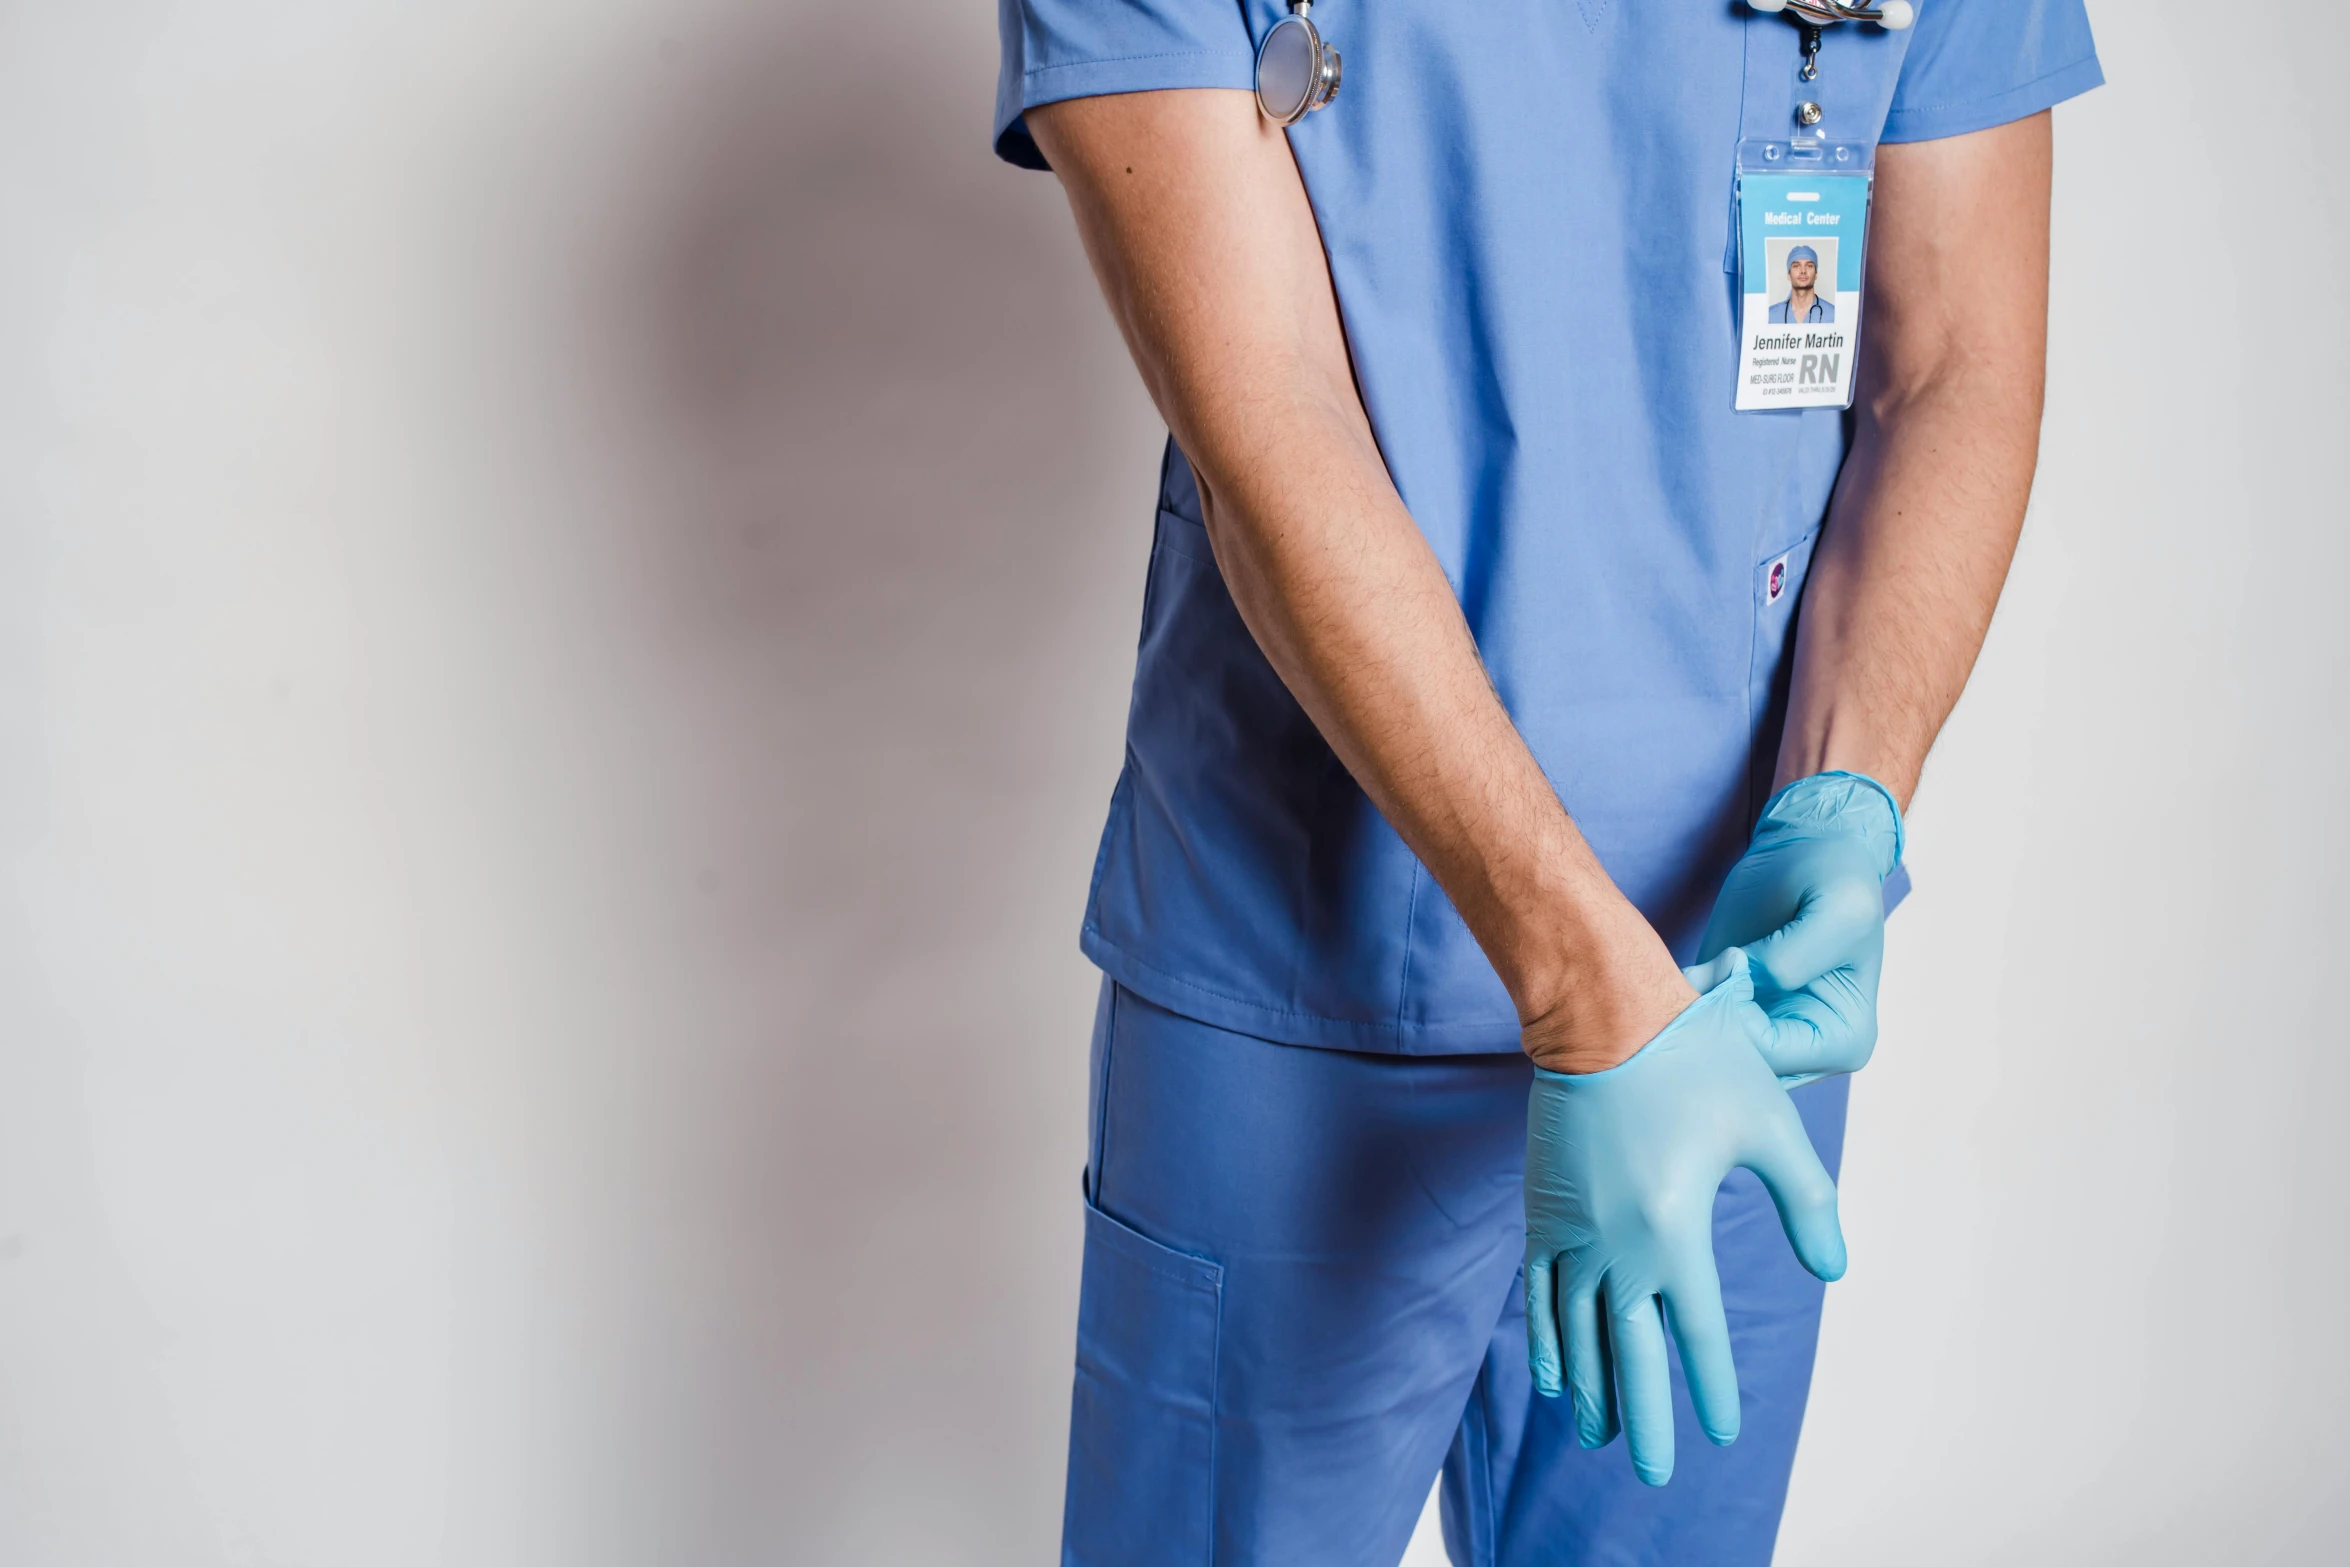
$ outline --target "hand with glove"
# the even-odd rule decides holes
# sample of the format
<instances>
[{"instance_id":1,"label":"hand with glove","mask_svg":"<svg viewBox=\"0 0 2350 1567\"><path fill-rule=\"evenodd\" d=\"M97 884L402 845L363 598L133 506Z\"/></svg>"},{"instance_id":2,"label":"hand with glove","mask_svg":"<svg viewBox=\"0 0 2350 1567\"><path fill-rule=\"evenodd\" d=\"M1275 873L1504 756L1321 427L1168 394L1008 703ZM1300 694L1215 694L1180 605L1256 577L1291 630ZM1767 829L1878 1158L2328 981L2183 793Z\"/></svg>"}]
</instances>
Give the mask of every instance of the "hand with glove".
<instances>
[{"instance_id":1,"label":"hand with glove","mask_svg":"<svg viewBox=\"0 0 2350 1567\"><path fill-rule=\"evenodd\" d=\"M1702 995L1632 1057L1604 1071L1566 1075L1538 1068L1528 1111L1525 1279L1530 1362L1537 1391L1552 1397L1571 1389L1580 1442L1598 1448L1625 1429L1636 1471L1651 1486L1667 1482L1674 1460L1673 1408L1664 1335L1669 1318L1699 1420L1713 1442L1727 1445L1738 1434L1741 1406L1711 1239L1715 1195L1732 1168L1750 1168L1764 1181L1803 1265L1823 1279L1839 1278L1846 1263L1834 1188L1786 1094L1760 1051L1772 1024L1757 1005L1746 952L1733 948L1712 964L1685 971Z\"/></svg>"},{"instance_id":2,"label":"hand with glove","mask_svg":"<svg viewBox=\"0 0 2350 1567\"><path fill-rule=\"evenodd\" d=\"M1741 946L1751 959L1757 1000L1773 1022L1763 1053L1788 1086L1865 1066L1877 1041L1876 1004L1884 929L1883 882L1900 862L1903 844L1902 818L1890 792L1870 778L1850 772L1824 772L1788 784L1767 803L1745 854L1725 881L1700 946L1700 962Z\"/></svg>"}]
</instances>

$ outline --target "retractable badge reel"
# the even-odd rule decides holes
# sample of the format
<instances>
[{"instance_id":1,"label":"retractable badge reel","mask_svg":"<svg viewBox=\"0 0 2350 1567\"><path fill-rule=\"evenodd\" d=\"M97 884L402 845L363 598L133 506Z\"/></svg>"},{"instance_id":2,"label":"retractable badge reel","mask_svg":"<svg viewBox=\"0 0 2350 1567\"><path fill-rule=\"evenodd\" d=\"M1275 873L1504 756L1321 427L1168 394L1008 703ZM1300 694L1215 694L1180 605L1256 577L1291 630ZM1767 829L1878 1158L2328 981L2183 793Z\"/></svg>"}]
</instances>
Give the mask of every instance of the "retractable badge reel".
<instances>
[{"instance_id":1,"label":"retractable badge reel","mask_svg":"<svg viewBox=\"0 0 2350 1567\"><path fill-rule=\"evenodd\" d=\"M1794 107L1791 133L1785 140L1747 139L1738 146L1736 183L1741 314L1741 348L1735 404L1737 411L1848 407L1852 401L1863 304L1864 252L1874 166L1874 145L1835 139L1821 104L1808 93ZM1802 63L1796 77L1807 86L1818 79L1824 29L1843 23L1868 23L1892 32L1909 28L1916 14L1910 0L1885 0L1879 5L1855 5L1836 0L1746 0L1757 13L1783 12L1798 25Z\"/></svg>"},{"instance_id":2,"label":"retractable badge reel","mask_svg":"<svg viewBox=\"0 0 2350 1567\"><path fill-rule=\"evenodd\" d=\"M1283 128L1294 124L1311 111L1325 107L1338 93L1341 77L1341 59L1338 51L1324 40L1310 16L1311 0L1290 0L1290 13L1276 22L1261 41L1256 58L1256 95L1262 114Z\"/></svg>"}]
</instances>

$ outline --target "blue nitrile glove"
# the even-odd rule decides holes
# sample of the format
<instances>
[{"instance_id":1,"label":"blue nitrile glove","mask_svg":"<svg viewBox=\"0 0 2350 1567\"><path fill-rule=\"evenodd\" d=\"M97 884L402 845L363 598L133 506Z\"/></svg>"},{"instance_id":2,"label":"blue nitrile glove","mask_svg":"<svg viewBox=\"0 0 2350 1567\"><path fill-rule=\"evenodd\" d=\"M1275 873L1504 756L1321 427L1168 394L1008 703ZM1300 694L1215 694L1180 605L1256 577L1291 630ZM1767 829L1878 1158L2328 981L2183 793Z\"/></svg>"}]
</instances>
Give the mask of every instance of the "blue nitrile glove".
<instances>
[{"instance_id":1,"label":"blue nitrile glove","mask_svg":"<svg viewBox=\"0 0 2350 1567\"><path fill-rule=\"evenodd\" d=\"M1625 1428L1635 1470L1648 1485L1663 1485L1674 1467L1673 1407L1664 1334L1668 1314L1700 1424L1717 1445L1736 1439L1740 1402L1711 1239L1715 1194L1733 1168L1751 1168L1766 1184L1800 1260L1823 1280L1841 1276L1846 1260L1834 1185L1817 1157L1797 1112L1758 1049L1770 1023L1755 1003L1746 954L1734 948L1711 965L1685 971L1703 994L1630 1059L1607 1071L1569 1076L1538 1068L1529 1104L1525 1197L1527 1232L1525 1281L1530 1363L1536 1389L1548 1397L1572 1390L1578 1438L1586 1448L1604 1445Z\"/></svg>"},{"instance_id":2,"label":"blue nitrile glove","mask_svg":"<svg viewBox=\"0 0 2350 1567\"><path fill-rule=\"evenodd\" d=\"M1816 774L1788 784L1767 803L1745 854L1728 875L1699 948L1701 963L1736 945L1745 948L1752 961L1757 999L1774 1023L1763 1053L1789 1086L1866 1065L1877 1039L1876 1004L1883 949L1883 882L1900 862L1904 839L1900 814L1888 789L1863 775L1841 771Z\"/></svg>"}]
</instances>

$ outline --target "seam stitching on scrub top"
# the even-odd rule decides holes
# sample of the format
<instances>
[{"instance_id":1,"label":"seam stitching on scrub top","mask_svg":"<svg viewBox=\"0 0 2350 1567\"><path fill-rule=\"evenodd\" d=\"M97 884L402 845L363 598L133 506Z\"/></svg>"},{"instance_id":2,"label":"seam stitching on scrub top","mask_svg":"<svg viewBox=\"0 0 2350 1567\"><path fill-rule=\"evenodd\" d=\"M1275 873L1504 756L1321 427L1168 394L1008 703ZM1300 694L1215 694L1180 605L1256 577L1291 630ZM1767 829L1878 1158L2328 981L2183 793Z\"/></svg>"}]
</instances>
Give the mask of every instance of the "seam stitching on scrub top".
<instances>
[{"instance_id":1,"label":"seam stitching on scrub top","mask_svg":"<svg viewBox=\"0 0 2350 1567\"><path fill-rule=\"evenodd\" d=\"M1253 1010L1281 1017L1298 1017L1327 1021L1353 1021L1328 1017L1324 1014L1269 1006L1262 1002L1215 989L1158 967L1135 955L1127 948L1100 934L1099 922L1089 922L1086 928L1131 963L1176 985ZM1372 1019L1364 1019L1365 1023L1375 1027L1385 1026Z\"/></svg>"},{"instance_id":2,"label":"seam stitching on scrub top","mask_svg":"<svg viewBox=\"0 0 2350 1567\"><path fill-rule=\"evenodd\" d=\"M1197 59L1245 60L1253 64L1253 55L1239 51L1216 49L1160 52L1083 60L1030 68L1023 73L1024 83L1053 73L1091 69L1105 66L1161 60Z\"/></svg>"},{"instance_id":3,"label":"seam stitching on scrub top","mask_svg":"<svg viewBox=\"0 0 2350 1567\"><path fill-rule=\"evenodd\" d=\"M1159 531L1155 541L1155 547L1201 565L1220 570L1211 553L1205 558L1182 545L1163 531ZM1194 521L1170 509L1161 507L1159 515L1205 538L1205 525Z\"/></svg>"},{"instance_id":4,"label":"seam stitching on scrub top","mask_svg":"<svg viewBox=\"0 0 2350 1567\"><path fill-rule=\"evenodd\" d=\"M1383 1023L1375 1018L1351 1019L1310 1011L1270 1006L1262 1002L1219 990L1161 968L1137 956L1128 948L1102 935L1098 921L1089 921L1085 929L1126 961L1176 986L1253 1011L1280 1018L1294 1017L1315 1021L1336 1023L1351 1027L1365 1027L1393 1030L1395 1023Z\"/></svg>"},{"instance_id":5,"label":"seam stitching on scrub top","mask_svg":"<svg viewBox=\"0 0 2350 1567\"><path fill-rule=\"evenodd\" d=\"M1113 979L1110 983L1109 1015L1105 1021L1102 1044L1102 1063L1099 1104L1095 1108L1095 1124L1092 1142L1092 1189L1090 1196L1095 1208L1101 1208L1107 1150L1106 1135L1109 1102L1122 988Z\"/></svg>"},{"instance_id":6,"label":"seam stitching on scrub top","mask_svg":"<svg viewBox=\"0 0 2350 1567\"><path fill-rule=\"evenodd\" d=\"M2029 80L1992 94L1960 100L1949 100L1916 106L1888 107L1887 127L1904 116L1991 106L2016 95L2026 93L2042 84L2077 70L2083 65L2097 63L2097 56L2093 51Z\"/></svg>"},{"instance_id":7,"label":"seam stitching on scrub top","mask_svg":"<svg viewBox=\"0 0 2350 1567\"><path fill-rule=\"evenodd\" d=\"M1769 711L1770 693L1764 692L1759 715L1755 710L1756 683L1759 670L1758 652L1762 626L1762 594L1767 591L1767 585L1757 590L1756 577L1750 576L1750 624L1748 685L1749 740L1744 813L1747 831L1750 836L1761 805L1756 798L1756 772L1761 750L1761 726ZM1768 560L1754 568L1767 584Z\"/></svg>"},{"instance_id":8,"label":"seam stitching on scrub top","mask_svg":"<svg viewBox=\"0 0 2350 1567\"><path fill-rule=\"evenodd\" d=\"M1351 1030L1360 1029L1390 1036L1397 1034L1395 1022L1297 1009L1275 1007L1190 980L1140 958L1130 948L1104 935L1098 919L1088 918L1080 932L1118 960L1173 987L1207 997L1273 1019L1298 1019ZM1414 1036L1440 1038L1459 1031L1516 1026L1514 1018L1505 1019L1497 1014L1493 1020L1464 1019L1450 1022L1421 1022L1407 1025ZM1434 1054L1512 1054L1512 1046L1498 1045L1488 1048L1444 1050ZM1210 1023L1229 1032L1248 1034L1246 1027ZM1308 1044L1300 1048L1349 1048L1353 1046ZM1155 1002L1173 1010L1175 1003ZM1287 1043L1268 1038L1267 1043Z\"/></svg>"},{"instance_id":9,"label":"seam stitching on scrub top","mask_svg":"<svg viewBox=\"0 0 2350 1567\"><path fill-rule=\"evenodd\" d=\"M1424 873L1423 863L1414 855L1406 905L1402 943L1402 961L1397 1004L1392 1024L1399 1038L1405 1025L1404 1018L1408 997L1413 954L1413 941L1417 896Z\"/></svg>"},{"instance_id":10,"label":"seam stitching on scrub top","mask_svg":"<svg viewBox=\"0 0 2350 1567\"><path fill-rule=\"evenodd\" d=\"M1742 18L1742 30L1740 64L1739 135L1742 140L1747 134L1748 88L1754 65L1753 56L1758 16L1750 6ZM1737 162L1733 154L1731 187L1733 219L1731 225L1730 241L1733 247L1741 243L1736 219L1737 185Z\"/></svg>"},{"instance_id":11,"label":"seam stitching on scrub top","mask_svg":"<svg viewBox=\"0 0 2350 1567\"><path fill-rule=\"evenodd\" d=\"M1816 523L1793 543L1760 561L1753 569L1758 578L1751 583L1754 590L1752 604L1753 624L1750 638L1748 686L1750 714L1754 713L1756 683L1761 667L1757 656L1764 612L1773 607L1767 601L1769 568L1775 561L1790 561L1789 576L1793 577L1792 556L1818 539L1825 523ZM1760 733L1758 727L1750 740L1746 806L1747 830L1750 835L1772 791L1768 780L1758 785L1756 764L1760 756ZM1757 727L1768 716L1776 686L1775 677L1762 693L1761 712L1749 721ZM1773 754L1771 774L1767 777L1775 777L1777 757ZM1791 606L1788 613L1792 616L1796 610ZM1784 657L1785 645L1783 640L1781 652Z\"/></svg>"}]
</instances>

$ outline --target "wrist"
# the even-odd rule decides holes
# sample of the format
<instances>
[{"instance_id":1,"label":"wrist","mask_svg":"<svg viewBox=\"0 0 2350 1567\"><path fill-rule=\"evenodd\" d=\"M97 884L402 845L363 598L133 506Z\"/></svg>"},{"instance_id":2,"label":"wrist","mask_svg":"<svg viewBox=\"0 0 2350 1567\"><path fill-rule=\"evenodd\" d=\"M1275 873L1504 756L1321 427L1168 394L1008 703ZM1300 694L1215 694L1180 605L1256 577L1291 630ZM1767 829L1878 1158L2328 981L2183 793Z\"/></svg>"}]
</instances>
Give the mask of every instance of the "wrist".
<instances>
[{"instance_id":1,"label":"wrist","mask_svg":"<svg viewBox=\"0 0 2350 1567\"><path fill-rule=\"evenodd\" d=\"M1831 833L1855 839L1868 851L1881 882L1903 861L1906 829L1899 803L1889 787L1865 773L1839 769L1814 773L1783 785L1766 804L1753 832L1753 843L1759 847L1780 836L1811 837Z\"/></svg>"},{"instance_id":2,"label":"wrist","mask_svg":"<svg viewBox=\"0 0 2350 1567\"><path fill-rule=\"evenodd\" d=\"M1543 967L1541 985L1512 993L1520 1014L1522 1047L1537 1066L1567 1075L1604 1071L1632 1057L1697 997L1658 934L1619 893L1609 917L1581 924Z\"/></svg>"},{"instance_id":3,"label":"wrist","mask_svg":"<svg viewBox=\"0 0 2350 1567\"><path fill-rule=\"evenodd\" d=\"M1564 1072L1601 1071L1633 1055L1695 997L1661 938L1612 881L1563 811L1553 811L1549 831L1536 833L1509 855L1491 857L1454 893L1458 907L1512 999L1521 1025L1521 1046L1541 1066Z\"/></svg>"}]
</instances>

